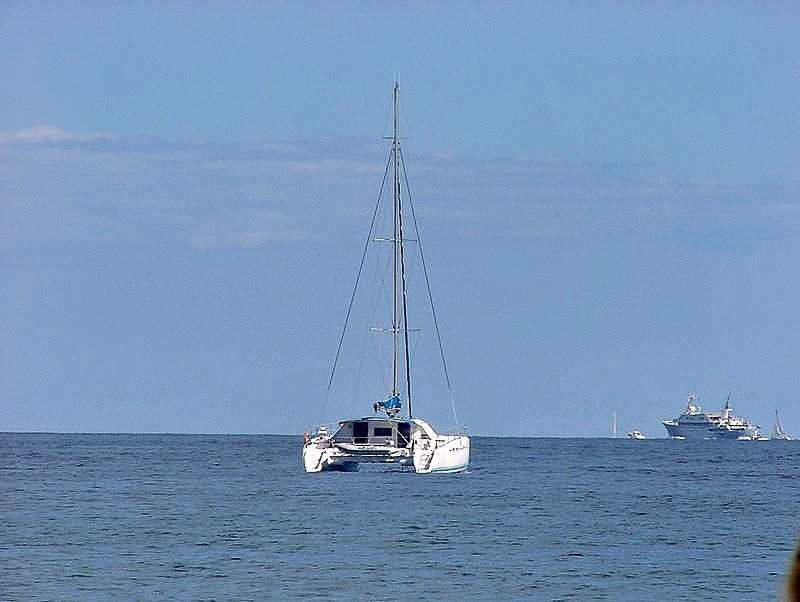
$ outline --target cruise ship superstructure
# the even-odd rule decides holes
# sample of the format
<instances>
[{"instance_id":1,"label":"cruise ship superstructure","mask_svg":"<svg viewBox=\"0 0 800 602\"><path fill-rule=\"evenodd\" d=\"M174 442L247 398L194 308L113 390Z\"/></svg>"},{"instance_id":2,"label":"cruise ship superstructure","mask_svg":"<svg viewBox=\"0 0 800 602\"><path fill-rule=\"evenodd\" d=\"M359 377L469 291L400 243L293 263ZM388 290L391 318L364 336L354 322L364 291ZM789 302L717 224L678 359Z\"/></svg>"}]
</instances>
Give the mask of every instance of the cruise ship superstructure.
<instances>
[{"instance_id":1,"label":"cruise ship superstructure","mask_svg":"<svg viewBox=\"0 0 800 602\"><path fill-rule=\"evenodd\" d=\"M733 415L732 408L729 395L721 413L711 413L703 411L694 394L690 394L687 401L687 406L684 412L676 418L662 421L670 438L681 439L734 439L751 440L760 438L759 427L752 425L748 421Z\"/></svg>"}]
</instances>

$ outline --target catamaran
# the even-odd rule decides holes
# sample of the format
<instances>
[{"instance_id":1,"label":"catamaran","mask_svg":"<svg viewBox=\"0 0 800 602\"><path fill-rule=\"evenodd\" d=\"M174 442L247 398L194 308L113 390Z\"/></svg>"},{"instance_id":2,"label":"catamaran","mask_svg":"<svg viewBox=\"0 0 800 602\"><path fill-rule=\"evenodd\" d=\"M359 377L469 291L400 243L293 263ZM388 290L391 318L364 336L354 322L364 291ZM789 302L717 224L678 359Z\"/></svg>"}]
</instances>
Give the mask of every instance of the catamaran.
<instances>
[{"instance_id":1,"label":"catamaran","mask_svg":"<svg viewBox=\"0 0 800 602\"><path fill-rule=\"evenodd\" d=\"M391 244L391 253L387 260L391 292L389 302L391 317L391 328L371 328L369 330L391 334L391 384L382 398L371 403L373 415L339 422L335 432L322 425L305 434L302 456L306 472L337 471L357 471L361 463L373 463L411 467L418 473L455 473L465 471L469 464L470 441L465 428L449 434L438 433L429 423L412 413L411 350L409 346L409 334L414 332L408 325L408 252L407 245L416 244L422 265L446 383L452 399L452 392L422 251L398 132L399 85L395 81L393 97L393 131L390 152L368 236L328 385L330 391L363 269L368 247L372 243ZM379 213L390 172L392 176L391 231L388 237L376 237L376 217Z\"/></svg>"}]
</instances>

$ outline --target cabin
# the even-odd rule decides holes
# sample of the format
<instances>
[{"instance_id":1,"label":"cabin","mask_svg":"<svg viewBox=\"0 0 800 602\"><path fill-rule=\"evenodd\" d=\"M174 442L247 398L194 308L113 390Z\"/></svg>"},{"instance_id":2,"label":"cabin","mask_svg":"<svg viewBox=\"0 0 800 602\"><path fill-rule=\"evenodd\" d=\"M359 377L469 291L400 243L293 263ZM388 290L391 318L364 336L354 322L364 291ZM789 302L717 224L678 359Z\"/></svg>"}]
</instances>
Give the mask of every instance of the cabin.
<instances>
[{"instance_id":1,"label":"cabin","mask_svg":"<svg viewBox=\"0 0 800 602\"><path fill-rule=\"evenodd\" d=\"M410 447L412 423L408 420L367 417L361 419L342 421L339 429L332 438L336 444L353 444L373 447L380 446L406 448Z\"/></svg>"}]
</instances>

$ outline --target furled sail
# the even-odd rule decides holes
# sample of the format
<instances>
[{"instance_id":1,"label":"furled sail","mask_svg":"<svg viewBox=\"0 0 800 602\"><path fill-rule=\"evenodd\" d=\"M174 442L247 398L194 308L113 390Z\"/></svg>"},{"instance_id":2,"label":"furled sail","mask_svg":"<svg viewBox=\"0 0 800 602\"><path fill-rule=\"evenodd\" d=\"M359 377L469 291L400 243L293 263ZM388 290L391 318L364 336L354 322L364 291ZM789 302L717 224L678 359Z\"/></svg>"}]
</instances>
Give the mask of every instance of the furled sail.
<instances>
[{"instance_id":1,"label":"furled sail","mask_svg":"<svg viewBox=\"0 0 800 602\"><path fill-rule=\"evenodd\" d=\"M385 411L389 417L393 418L400 412L402 405L399 395L396 394L385 400L375 402L373 405L373 410L377 412L381 410Z\"/></svg>"}]
</instances>

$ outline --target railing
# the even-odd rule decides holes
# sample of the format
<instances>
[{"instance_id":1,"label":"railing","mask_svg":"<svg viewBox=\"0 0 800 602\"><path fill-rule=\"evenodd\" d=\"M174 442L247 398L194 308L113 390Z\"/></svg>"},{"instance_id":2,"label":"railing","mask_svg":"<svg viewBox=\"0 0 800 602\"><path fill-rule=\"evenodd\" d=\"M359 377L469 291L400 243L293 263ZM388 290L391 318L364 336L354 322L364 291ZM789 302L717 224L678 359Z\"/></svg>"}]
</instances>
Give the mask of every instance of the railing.
<instances>
[{"instance_id":1,"label":"railing","mask_svg":"<svg viewBox=\"0 0 800 602\"><path fill-rule=\"evenodd\" d=\"M437 434L443 435L458 436L467 436L467 425L457 424L446 429L442 432Z\"/></svg>"},{"instance_id":2,"label":"railing","mask_svg":"<svg viewBox=\"0 0 800 602\"><path fill-rule=\"evenodd\" d=\"M310 431L310 436L313 437L321 434L320 429L324 429L327 435L331 436L335 433L338 428L334 428L334 425L321 424L316 426Z\"/></svg>"}]
</instances>

